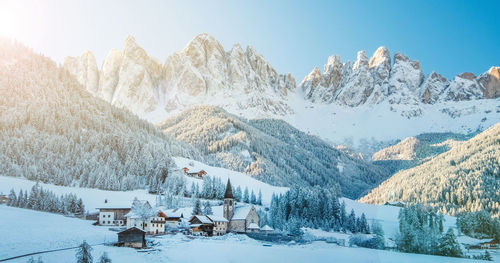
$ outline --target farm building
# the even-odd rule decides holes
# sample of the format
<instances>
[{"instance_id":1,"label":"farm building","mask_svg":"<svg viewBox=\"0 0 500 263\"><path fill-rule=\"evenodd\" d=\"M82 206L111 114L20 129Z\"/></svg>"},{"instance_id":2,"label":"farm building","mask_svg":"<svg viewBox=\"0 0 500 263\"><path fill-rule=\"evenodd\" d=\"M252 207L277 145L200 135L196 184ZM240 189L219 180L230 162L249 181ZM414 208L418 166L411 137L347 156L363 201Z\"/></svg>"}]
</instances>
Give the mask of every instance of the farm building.
<instances>
[{"instance_id":1,"label":"farm building","mask_svg":"<svg viewBox=\"0 0 500 263\"><path fill-rule=\"evenodd\" d=\"M203 177L207 174L206 171L202 170L201 170L197 172L189 172L189 168L185 167L184 166L183 170L186 175L191 177L199 179L203 179Z\"/></svg>"},{"instance_id":2,"label":"farm building","mask_svg":"<svg viewBox=\"0 0 500 263\"><path fill-rule=\"evenodd\" d=\"M97 208L99 210L98 223L99 225L114 226L123 226L127 224L125 215L130 212L131 209L129 204L123 204L112 202L108 202L107 198L101 206Z\"/></svg>"},{"instance_id":3,"label":"farm building","mask_svg":"<svg viewBox=\"0 0 500 263\"><path fill-rule=\"evenodd\" d=\"M118 233L118 245L123 246L135 248L142 248L146 247L145 233L146 232L142 230L135 227L132 227Z\"/></svg>"},{"instance_id":4,"label":"farm building","mask_svg":"<svg viewBox=\"0 0 500 263\"><path fill-rule=\"evenodd\" d=\"M192 233L195 235L207 236L211 236L213 235L214 223L210 218L200 215L193 215L189 221Z\"/></svg>"}]
</instances>

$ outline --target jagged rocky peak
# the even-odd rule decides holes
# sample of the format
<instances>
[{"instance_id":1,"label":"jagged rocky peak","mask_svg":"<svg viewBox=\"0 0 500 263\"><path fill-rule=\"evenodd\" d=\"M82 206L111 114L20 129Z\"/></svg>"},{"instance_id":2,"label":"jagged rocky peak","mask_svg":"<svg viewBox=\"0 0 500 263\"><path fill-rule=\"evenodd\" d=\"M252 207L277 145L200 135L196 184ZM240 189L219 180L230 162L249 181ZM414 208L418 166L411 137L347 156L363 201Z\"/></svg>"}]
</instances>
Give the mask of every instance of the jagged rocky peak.
<instances>
[{"instance_id":1,"label":"jagged rocky peak","mask_svg":"<svg viewBox=\"0 0 500 263\"><path fill-rule=\"evenodd\" d=\"M369 62L367 57L364 51L359 51L357 55L357 59L353 65L351 72L345 72L346 75L343 77L342 86L338 90L337 94L335 97L336 102L342 105L346 105L352 107L358 106L365 103L372 93L374 88L374 84L373 77L369 69Z\"/></svg>"},{"instance_id":2,"label":"jagged rocky peak","mask_svg":"<svg viewBox=\"0 0 500 263\"><path fill-rule=\"evenodd\" d=\"M101 74L98 94L104 99L110 102L115 106L127 108L133 112L140 115L143 113L153 111L157 102L156 94L156 90L162 74L162 65L154 59L149 56L144 49L137 44L135 38L131 36L126 36L124 43L124 47L123 51L111 50L103 63Z\"/></svg>"},{"instance_id":3,"label":"jagged rocky peak","mask_svg":"<svg viewBox=\"0 0 500 263\"><path fill-rule=\"evenodd\" d=\"M93 54L89 51L85 51L80 57L66 57L64 61L63 67L71 74L77 79L77 80L86 90L95 95L97 93L99 85L99 69L98 71L96 60Z\"/></svg>"},{"instance_id":4,"label":"jagged rocky peak","mask_svg":"<svg viewBox=\"0 0 500 263\"><path fill-rule=\"evenodd\" d=\"M386 47L382 46L376 50L372 56L369 61L369 67L373 72L375 84L381 85L389 76L391 68L391 59L389 50Z\"/></svg>"},{"instance_id":5,"label":"jagged rocky peak","mask_svg":"<svg viewBox=\"0 0 500 263\"><path fill-rule=\"evenodd\" d=\"M477 99L481 99L484 97L479 85L474 74L469 72L465 72L460 74L456 76L450 84L448 88L444 97L444 100L460 101Z\"/></svg>"},{"instance_id":6,"label":"jagged rocky peak","mask_svg":"<svg viewBox=\"0 0 500 263\"><path fill-rule=\"evenodd\" d=\"M421 69L418 61L411 60L405 55L397 52L394 56L394 64L391 70L390 75L388 91L388 95L390 96L389 101L392 104L418 104L415 94L418 89L424 81L424 75Z\"/></svg>"},{"instance_id":7,"label":"jagged rocky peak","mask_svg":"<svg viewBox=\"0 0 500 263\"><path fill-rule=\"evenodd\" d=\"M160 94L164 97L165 104L164 109L168 111L175 109L179 109L196 104L212 104L237 110L251 108L256 109L260 112L271 112L277 114L283 114L292 110L286 103L286 97L289 91L295 91L295 79L289 74L284 75L278 74L274 68L259 54L251 46L247 46L245 52L239 44L234 45L227 53L218 41L213 37L207 34L202 34L197 36L181 51L174 54L167 59L164 66L164 79ZM230 99L236 97L240 100L230 103ZM232 104L226 107L228 103Z\"/></svg>"},{"instance_id":8,"label":"jagged rocky peak","mask_svg":"<svg viewBox=\"0 0 500 263\"><path fill-rule=\"evenodd\" d=\"M368 68L368 63L369 65L368 59L365 53L365 51L358 51L357 56L357 58L354 64L353 65L353 70L355 70L359 68Z\"/></svg>"},{"instance_id":9,"label":"jagged rocky peak","mask_svg":"<svg viewBox=\"0 0 500 263\"><path fill-rule=\"evenodd\" d=\"M377 67L381 65L386 68L388 67L390 70L391 62L390 53L388 49L386 47L382 46L375 51L369 61L369 68L372 68Z\"/></svg>"},{"instance_id":10,"label":"jagged rocky peak","mask_svg":"<svg viewBox=\"0 0 500 263\"><path fill-rule=\"evenodd\" d=\"M444 91L450 84L446 78L439 74L433 71L426 79L421 90L420 97L422 102L426 104L433 104L437 102Z\"/></svg>"},{"instance_id":11,"label":"jagged rocky peak","mask_svg":"<svg viewBox=\"0 0 500 263\"><path fill-rule=\"evenodd\" d=\"M478 77L478 81L480 84L485 98L489 99L496 98L500 97L500 67L491 67L488 71L482 74Z\"/></svg>"}]
</instances>

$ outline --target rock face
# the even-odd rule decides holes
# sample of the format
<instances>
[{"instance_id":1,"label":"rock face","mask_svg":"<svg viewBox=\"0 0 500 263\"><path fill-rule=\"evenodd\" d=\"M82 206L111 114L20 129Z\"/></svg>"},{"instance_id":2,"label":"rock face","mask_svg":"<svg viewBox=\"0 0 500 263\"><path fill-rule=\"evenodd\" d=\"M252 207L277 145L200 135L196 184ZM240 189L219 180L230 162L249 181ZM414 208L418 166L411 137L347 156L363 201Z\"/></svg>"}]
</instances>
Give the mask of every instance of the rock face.
<instances>
[{"instance_id":1,"label":"rock face","mask_svg":"<svg viewBox=\"0 0 500 263\"><path fill-rule=\"evenodd\" d=\"M483 92L484 97L488 99L496 98L500 97L500 67L491 67L488 71L488 72L482 74L478 77L478 81L480 85Z\"/></svg>"},{"instance_id":2,"label":"rock face","mask_svg":"<svg viewBox=\"0 0 500 263\"><path fill-rule=\"evenodd\" d=\"M432 104L436 103L439 99L444 90L449 86L449 81L445 78L439 74L433 71L425 81L423 85L422 89L420 89L420 98L423 103L428 104Z\"/></svg>"},{"instance_id":3,"label":"rock face","mask_svg":"<svg viewBox=\"0 0 500 263\"><path fill-rule=\"evenodd\" d=\"M87 90L94 95L96 95L99 87L99 71L97 67L96 59L90 51L86 51L79 57L67 57L64 62L64 66L78 81L78 82L84 86L86 90Z\"/></svg>"},{"instance_id":4,"label":"rock face","mask_svg":"<svg viewBox=\"0 0 500 263\"><path fill-rule=\"evenodd\" d=\"M88 57L93 58L89 51L79 58L68 58L65 66L90 92L119 107L125 107L139 115L144 115L156 110L167 111L179 110L194 104L211 104L239 109L254 109L258 112L268 112L272 114L283 114L291 112L291 108L286 104L287 93L295 91L295 80L290 74L284 75L278 74L266 60L250 46L244 52L240 45L234 45L230 51L226 52L218 41L208 34L201 34L196 37L182 50L167 58L164 65L149 56L146 51L137 45L135 39L130 36L126 38L123 51L111 50L103 63L97 85L83 76L87 76L89 66L83 62ZM98 73L94 58L92 69Z\"/></svg>"},{"instance_id":5,"label":"rock face","mask_svg":"<svg viewBox=\"0 0 500 263\"><path fill-rule=\"evenodd\" d=\"M276 72L269 63L250 46L244 51L239 44L234 45L230 51L225 52L222 46L211 35L203 34L194 38L185 49L172 55L165 62L163 78L165 82L161 94L167 94L165 107L167 111L186 107L193 104L198 104L203 102L222 106L235 107L242 109L253 108L263 112L268 112L278 114L282 114L292 111L285 102L288 92L295 92L295 79L290 75L281 75ZM238 105L227 105L232 97L238 97ZM230 104L235 104L233 100Z\"/></svg>"},{"instance_id":6,"label":"rock face","mask_svg":"<svg viewBox=\"0 0 500 263\"><path fill-rule=\"evenodd\" d=\"M313 103L332 104L354 107L365 105L390 104L390 111L400 112L402 116L409 118L422 115L424 104L436 104L449 101L463 101L481 99L494 99L500 97L500 67L494 67L477 77L470 73L465 73L458 75L450 81L434 71L425 77L418 61L412 60L402 53L395 53L392 61L389 49L380 46L369 59L363 50L359 52L354 63L341 61L341 57L334 55L329 57L322 70L316 68L302 80L297 93L295 79L289 74L280 74L259 54L250 46L244 49L237 43L227 52L216 39L206 33L197 36L182 50L168 57L163 65L151 57L138 45L133 37L126 37L123 50L110 50L99 72L93 54L87 51L79 57L68 57L63 65L91 93L119 107L124 107L141 116L148 118L157 115L164 119L170 113L178 111L193 105L208 104L221 107L233 113L242 114L247 118L283 116L296 111L295 95Z\"/></svg>"},{"instance_id":7,"label":"rock face","mask_svg":"<svg viewBox=\"0 0 500 263\"><path fill-rule=\"evenodd\" d=\"M314 102L332 103L352 107L368 104L376 104L387 102L392 105L401 105L408 106L406 114L410 117L420 115L421 111L418 107L422 104L434 104L447 101L459 101L479 99L492 99L500 97L500 67L493 67L487 72L476 78L473 73L463 73L455 77L451 82L434 71L425 78L418 61L412 60L405 55L400 53L394 54L394 63L391 67L390 53L386 47L379 47L368 61L364 51L358 52L357 59L351 68L349 62L342 63L339 56L330 56L322 74L316 67L299 85L299 89L303 90L305 99Z\"/></svg>"},{"instance_id":8,"label":"rock face","mask_svg":"<svg viewBox=\"0 0 500 263\"><path fill-rule=\"evenodd\" d=\"M98 94L104 99L114 105L127 108L133 112L139 114L154 110L155 106L158 102L157 90L161 79L162 71L162 65L148 56L144 49L138 46L134 38L130 36L125 39L124 51L112 50L106 58L103 63Z\"/></svg>"}]
</instances>

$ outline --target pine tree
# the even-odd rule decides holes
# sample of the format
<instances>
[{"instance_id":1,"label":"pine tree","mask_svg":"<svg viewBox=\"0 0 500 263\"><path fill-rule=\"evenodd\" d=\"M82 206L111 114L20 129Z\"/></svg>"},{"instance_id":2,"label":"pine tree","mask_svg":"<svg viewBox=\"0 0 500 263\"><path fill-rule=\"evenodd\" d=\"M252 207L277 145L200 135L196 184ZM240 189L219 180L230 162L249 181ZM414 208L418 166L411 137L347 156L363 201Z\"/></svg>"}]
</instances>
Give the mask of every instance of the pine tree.
<instances>
[{"instance_id":1,"label":"pine tree","mask_svg":"<svg viewBox=\"0 0 500 263\"><path fill-rule=\"evenodd\" d=\"M340 224L344 232L347 230L347 217L345 201L343 201L340 207Z\"/></svg>"},{"instance_id":2,"label":"pine tree","mask_svg":"<svg viewBox=\"0 0 500 263\"><path fill-rule=\"evenodd\" d=\"M463 256L463 252L462 252L459 244L454 233L453 229L449 228L446 234L441 237L439 241L439 246L437 251L439 255L445 256L456 257L461 257Z\"/></svg>"},{"instance_id":3,"label":"pine tree","mask_svg":"<svg viewBox=\"0 0 500 263\"><path fill-rule=\"evenodd\" d=\"M91 253L92 249L92 248L86 241L82 241L84 242L77 248L77 251L75 255L77 260L77 263L91 263L93 262L93 258Z\"/></svg>"},{"instance_id":4,"label":"pine tree","mask_svg":"<svg viewBox=\"0 0 500 263\"><path fill-rule=\"evenodd\" d=\"M11 189L11 190L8 197L9 199L7 205L10 206L16 206L17 202L18 202L17 197L15 193L14 189Z\"/></svg>"},{"instance_id":5,"label":"pine tree","mask_svg":"<svg viewBox=\"0 0 500 263\"><path fill-rule=\"evenodd\" d=\"M364 213L363 212L360 218L360 227L359 231L362 233L368 234L370 233L368 223L366 219L366 217Z\"/></svg>"},{"instance_id":6,"label":"pine tree","mask_svg":"<svg viewBox=\"0 0 500 263\"><path fill-rule=\"evenodd\" d=\"M235 191L234 193L234 197L236 201L241 202L242 200L242 191L240 186L238 186Z\"/></svg>"},{"instance_id":7,"label":"pine tree","mask_svg":"<svg viewBox=\"0 0 500 263\"><path fill-rule=\"evenodd\" d=\"M103 252L100 258L99 259L99 263L111 263L112 261L109 257L107 253L108 252Z\"/></svg>"},{"instance_id":8,"label":"pine tree","mask_svg":"<svg viewBox=\"0 0 500 263\"><path fill-rule=\"evenodd\" d=\"M203 213L206 217L207 215L211 215L213 214L211 206L209 201L206 201L204 204L203 211Z\"/></svg>"},{"instance_id":9,"label":"pine tree","mask_svg":"<svg viewBox=\"0 0 500 263\"><path fill-rule=\"evenodd\" d=\"M356 231L356 218L354 210L352 209L348 217L347 216L346 229L348 230L352 233L355 233Z\"/></svg>"},{"instance_id":10,"label":"pine tree","mask_svg":"<svg viewBox=\"0 0 500 263\"><path fill-rule=\"evenodd\" d=\"M493 258L488 250L486 250L483 258L485 259L483 260L492 261L493 261Z\"/></svg>"},{"instance_id":11,"label":"pine tree","mask_svg":"<svg viewBox=\"0 0 500 263\"><path fill-rule=\"evenodd\" d=\"M250 203L252 204L256 204L257 200L256 202L256 197L253 190L251 192Z\"/></svg>"},{"instance_id":12,"label":"pine tree","mask_svg":"<svg viewBox=\"0 0 500 263\"><path fill-rule=\"evenodd\" d=\"M248 203L250 202L249 197L249 192L247 187L245 187L243 198L243 202Z\"/></svg>"},{"instance_id":13,"label":"pine tree","mask_svg":"<svg viewBox=\"0 0 500 263\"><path fill-rule=\"evenodd\" d=\"M258 205L262 205L262 193L260 189L259 188L258 198L257 199L257 203Z\"/></svg>"},{"instance_id":14,"label":"pine tree","mask_svg":"<svg viewBox=\"0 0 500 263\"><path fill-rule=\"evenodd\" d=\"M376 245L375 245L377 249L384 249L385 247L385 243L384 232L380 224L376 221L374 221L372 225L372 231L374 235L375 233L375 239Z\"/></svg>"},{"instance_id":15,"label":"pine tree","mask_svg":"<svg viewBox=\"0 0 500 263\"><path fill-rule=\"evenodd\" d=\"M192 215L200 215L202 214L201 205L200 199L197 198L194 205L192 213Z\"/></svg>"}]
</instances>

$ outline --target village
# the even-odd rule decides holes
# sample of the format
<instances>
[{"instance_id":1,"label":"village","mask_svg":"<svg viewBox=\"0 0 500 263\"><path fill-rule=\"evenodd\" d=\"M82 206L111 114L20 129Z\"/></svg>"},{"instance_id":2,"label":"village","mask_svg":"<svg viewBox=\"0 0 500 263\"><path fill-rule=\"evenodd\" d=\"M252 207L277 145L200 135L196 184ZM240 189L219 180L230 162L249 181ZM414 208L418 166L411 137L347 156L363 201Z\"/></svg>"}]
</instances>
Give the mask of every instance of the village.
<instances>
[{"instance_id":1,"label":"village","mask_svg":"<svg viewBox=\"0 0 500 263\"><path fill-rule=\"evenodd\" d=\"M137 248L142 248L146 247L146 235L163 235L167 233L181 233L194 236L222 236L228 233L241 234L250 233L271 234L275 231L268 225L260 226L260 218L254 205L242 204L237 204L233 195L231 183L228 179L223 201L222 214L217 210L211 214L192 214L188 211L184 211L181 209L162 209L162 207L153 207L148 201L135 199L128 205L122 205L116 204L108 200L104 200L104 204L98 208L98 211L95 225L115 227L120 230L117 234L118 236L118 246L123 246ZM192 176L202 177L201 173L192 173Z\"/></svg>"}]
</instances>

